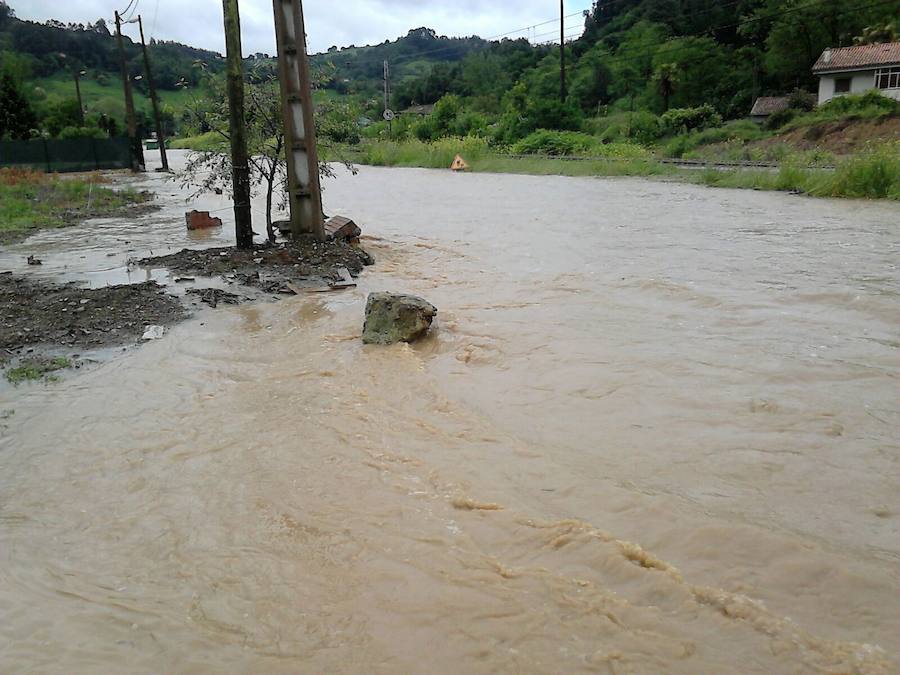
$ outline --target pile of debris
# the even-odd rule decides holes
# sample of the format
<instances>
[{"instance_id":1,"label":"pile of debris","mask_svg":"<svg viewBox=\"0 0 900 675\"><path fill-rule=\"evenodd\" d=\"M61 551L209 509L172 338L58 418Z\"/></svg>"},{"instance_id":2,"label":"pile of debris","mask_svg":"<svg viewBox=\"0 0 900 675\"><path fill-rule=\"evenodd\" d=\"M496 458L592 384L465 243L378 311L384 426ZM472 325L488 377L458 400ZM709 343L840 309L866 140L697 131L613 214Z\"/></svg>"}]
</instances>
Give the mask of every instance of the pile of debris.
<instances>
[{"instance_id":1,"label":"pile of debris","mask_svg":"<svg viewBox=\"0 0 900 675\"><path fill-rule=\"evenodd\" d=\"M143 259L136 263L142 267L155 268L166 268L175 274L211 277L221 277L227 281L256 288L266 293L291 292L290 287L300 284L306 286L347 287L349 280L359 275L365 266L373 264L373 260L365 250L344 238L321 242L312 237L305 237L296 241L275 245L265 244L246 250L229 247L197 250L188 249L169 255Z\"/></svg>"}]
</instances>

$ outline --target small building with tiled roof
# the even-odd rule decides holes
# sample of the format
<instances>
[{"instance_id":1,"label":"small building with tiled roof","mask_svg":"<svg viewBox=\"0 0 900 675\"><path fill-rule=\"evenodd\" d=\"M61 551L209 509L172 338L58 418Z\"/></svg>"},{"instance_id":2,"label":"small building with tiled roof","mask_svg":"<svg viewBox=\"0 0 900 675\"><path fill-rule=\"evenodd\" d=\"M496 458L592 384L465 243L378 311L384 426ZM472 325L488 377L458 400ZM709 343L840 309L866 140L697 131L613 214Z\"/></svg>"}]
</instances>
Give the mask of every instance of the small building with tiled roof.
<instances>
[{"instance_id":1,"label":"small building with tiled roof","mask_svg":"<svg viewBox=\"0 0 900 675\"><path fill-rule=\"evenodd\" d=\"M790 107L790 98L786 96L763 96L756 99L750 113L751 119L762 122L774 113L786 110Z\"/></svg>"},{"instance_id":2,"label":"small building with tiled roof","mask_svg":"<svg viewBox=\"0 0 900 675\"><path fill-rule=\"evenodd\" d=\"M845 94L860 94L870 90L877 89L884 95L900 101L900 42L826 49L813 66L813 73L820 77L818 102L822 104L837 96Z\"/></svg>"}]
</instances>

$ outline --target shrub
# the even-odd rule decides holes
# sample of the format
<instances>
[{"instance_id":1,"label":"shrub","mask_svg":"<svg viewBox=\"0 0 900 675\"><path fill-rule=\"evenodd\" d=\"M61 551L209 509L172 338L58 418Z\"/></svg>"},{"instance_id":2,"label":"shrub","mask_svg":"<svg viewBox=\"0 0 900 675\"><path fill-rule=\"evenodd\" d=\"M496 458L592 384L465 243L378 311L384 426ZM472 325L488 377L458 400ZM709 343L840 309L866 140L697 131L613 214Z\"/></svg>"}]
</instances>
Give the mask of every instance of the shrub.
<instances>
[{"instance_id":1,"label":"shrub","mask_svg":"<svg viewBox=\"0 0 900 675\"><path fill-rule=\"evenodd\" d=\"M814 109L817 102L817 97L801 89L796 89L788 96L788 102L789 108L800 111L808 112Z\"/></svg>"},{"instance_id":2,"label":"shrub","mask_svg":"<svg viewBox=\"0 0 900 675\"><path fill-rule=\"evenodd\" d=\"M541 129L514 144L510 150L515 154L542 154L566 156L566 155L585 154L598 144L594 137L582 133L569 131L557 131Z\"/></svg>"},{"instance_id":3,"label":"shrub","mask_svg":"<svg viewBox=\"0 0 900 675\"><path fill-rule=\"evenodd\" d=\"M861 95L846 95L836 97L818 107L817 112L824 113L835 113L841 116L847 116L855 114L873 113L892 114L900 114L900 102L882 95L878 90L872 90Z\"/></svg>"},{"instance_id":4,"label":"shrub","mask_svg":"<svg viewBox=\"0 0 900 675\"><path fill-rule=\"evenodd\" d=\"M664 131L673 134L682 133L693 130L721 126L722 118L711 105L706 104L693 108L672 109L663 114L660 119Z\"/></svg>"},{"instance_id":5,"label":"shrub","mask_svg":"<svg viewBox=\"0 0 900 675\"><path fill-rule=\"evenodd\" d=\"M775 130L779 129L798 116L798 110L791 108L777 111L771 114L766 120L765 125L768 130Z\"/></svg>"},{"instance_id":6,"label":"shrub","mask_svg":"<svg viewBox=\"0 0 900 675\"><path fill-rule=\"evenodd\" d=\"M860 155L838 165L831 180L826 185L813 189L811 193L823 196L837 196L867 198L885 198L900 199L900 142L894 142L875 149L869 149Z\"/></svg>"},{"instance_id":7,"label":"shrub","mask_svg":"<svg viewBox=\"0 0 900 675\"><path fill-rule=\"evenodd\" d=\"M642 144L650 144L662 137L663 129L659 117L648 111L641 110L630 113L619 113L610 116L595 118L585 121L583 126L584 130L597 136L605 143L632 140Z\"/></svg>"},{"instance_id":8,"label":"shrub","mask_svg":"<svg viewBox=\"0 0 900 675\"><path fill-rule=\"evenodd\" d=\"M343 143L353 145L359 144L361 137L358 120L361 113L353 106L332 103L323 108L316 117L317 131L322 137L335 143Z\"/></svg>"},{"instance_id":9,"label":"shrub","mask_svg":"<svg viewBox=\"0 0 900 675\"><path fill-rule=\"evenodd\" d=\"M101 129L97 127L86 127L68 126L60 130L58 135L58 139L65 140L91 138L95 138L102 139L107 138L107 134Z\"/></svg>"},{"instance_id":10,"label":"shrub","mask_svg":"<svg viewBox=\"0 0 900 675\"><path fill-rule=\"evenodd\" d=\"M721 127L692 132L686 135L678 135L665 145L664 151L667 156L679 158L702 146L717 143L733 142L740 147L749 141L758 140L766 135L754 122L743 120L738 120Z\"/></svg>"},{"instance_id":11,"label":"shrub","mask_svg":"<svg viewBox=\"0 0 900 675\"><path fill-rule=\"evenodd\" d=\"M499 144L510 144L520 140L532 132L541 129L553 129L575 131L581 130L583 114L580 108L571 102L563 103L556 99L527 100L523 108L515 101L509 101L493 136Z\"/></svg>"}]
</instances>

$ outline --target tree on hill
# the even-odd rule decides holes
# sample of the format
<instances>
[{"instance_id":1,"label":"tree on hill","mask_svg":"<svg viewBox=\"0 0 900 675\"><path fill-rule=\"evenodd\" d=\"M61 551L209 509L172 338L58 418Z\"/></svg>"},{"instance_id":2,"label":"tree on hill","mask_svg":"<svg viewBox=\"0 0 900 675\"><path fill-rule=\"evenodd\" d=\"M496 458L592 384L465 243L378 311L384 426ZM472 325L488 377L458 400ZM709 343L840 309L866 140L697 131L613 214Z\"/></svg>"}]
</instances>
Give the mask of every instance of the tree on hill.
<instances>
[{"instance_id":1,"label":"tree on hill","mask_svg":"<svg viewBox=\"0 0 900 675\"><path fill-rule=\"evenodd\" d=\"M657 85L660 96L663 98L663 112L667 112L669 108L671 98L675 89L675 84L678 79L678 68L677 64L671 63L664 63L657 66L654 72L653 78Z\"/></svg>"},{"instance_id":2,"label":"tree on hill","mask_svg":"<svg viewBox=\"0 0 900 675\"><path fill-rule=\"evenodd\" d=\"M23 93L21 83L10 72L0 72L0 138L21 139L29 138L33 129L37 127L37 118L29 102Z\"/></svg>"}]
</instances>

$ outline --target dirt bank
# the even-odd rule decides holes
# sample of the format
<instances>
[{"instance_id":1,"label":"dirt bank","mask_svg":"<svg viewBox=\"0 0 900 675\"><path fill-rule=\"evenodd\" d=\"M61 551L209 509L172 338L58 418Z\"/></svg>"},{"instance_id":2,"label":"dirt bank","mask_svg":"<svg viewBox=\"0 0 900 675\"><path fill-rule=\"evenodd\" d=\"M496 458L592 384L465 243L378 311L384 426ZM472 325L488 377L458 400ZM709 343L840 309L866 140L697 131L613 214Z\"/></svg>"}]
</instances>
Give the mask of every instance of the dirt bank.
<instances>
[{"instance_id":1,"label":"dirt bank","mask_svg":"<svg viewBox=\"0 0 900 675\"><path fill-rule=\"evenodd\" d=\"M786 144L803 151L818 149L827 151L839 156L857 153L864 150L867 145L888 142L900 138L900 117L889 117L873 120L857 120L849 119L821 122L813 125L794 129L770 138L750 143L748 147L767 148L777 145Z\"/></svg>"}]
</instances>

